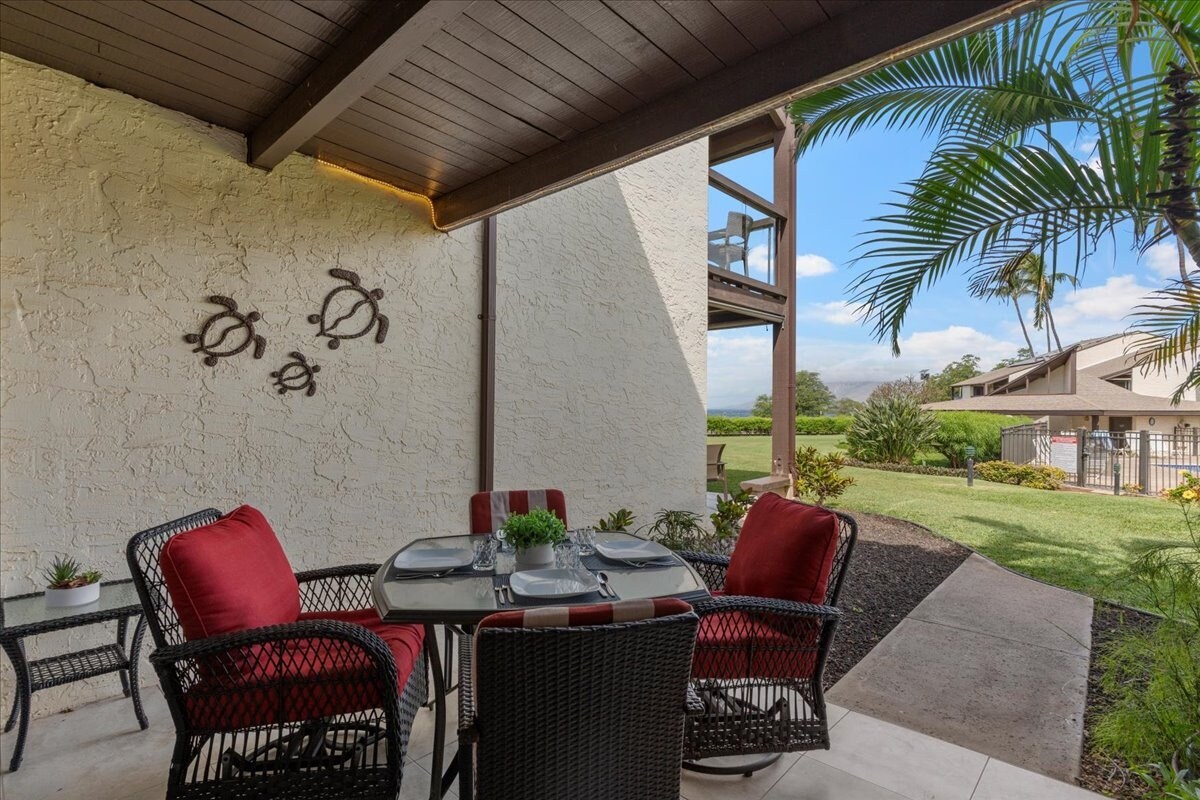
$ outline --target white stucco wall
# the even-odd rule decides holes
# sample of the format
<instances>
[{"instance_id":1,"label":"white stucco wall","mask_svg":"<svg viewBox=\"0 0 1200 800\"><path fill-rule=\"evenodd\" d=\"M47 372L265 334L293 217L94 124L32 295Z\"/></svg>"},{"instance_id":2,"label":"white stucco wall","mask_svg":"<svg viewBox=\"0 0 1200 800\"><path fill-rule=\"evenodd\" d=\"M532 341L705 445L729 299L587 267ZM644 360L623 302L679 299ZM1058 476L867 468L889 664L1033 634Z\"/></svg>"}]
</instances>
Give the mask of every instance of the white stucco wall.
<instances>
[{"instance_id":1,"label":"white stucco wall","mask_svg":"<svg viewBox=\"0 0 1200 800\"><path fill-rule=\"evenodd\" d=\"M131 533L193 510L251 502L266 511L296 568L380 559L412 537L464 530L476 473L481 225L443 235L432 230L420 207L296 155L268 174L244 165L244 137L6 55L0 58L0 585L5 596L39 588L38 571L56 554L71 553L113 576L126 574L122 550ZM575 522L624 504L646 516L661 506L703 508L705 290L702 270L706 151L699 143L589 183L501 218L497 442L498 485L556 484L567 490ZM366 286L382 288L391 328L382 347L367 337L328 351L306 319L336 282L326 274L334 266L359 272ZM264 359L241 355L207 368L181 339L215 309L203 300L217 292L263 314ZM316 397L276 394L269 377L296 348L321 365ZM35 696L37 714L115 692L112 677ZM31 656L66 647L65 637L48 637L31 647ZM72 646L102 641L77 634Z\"/></svg>"}]
</instances>

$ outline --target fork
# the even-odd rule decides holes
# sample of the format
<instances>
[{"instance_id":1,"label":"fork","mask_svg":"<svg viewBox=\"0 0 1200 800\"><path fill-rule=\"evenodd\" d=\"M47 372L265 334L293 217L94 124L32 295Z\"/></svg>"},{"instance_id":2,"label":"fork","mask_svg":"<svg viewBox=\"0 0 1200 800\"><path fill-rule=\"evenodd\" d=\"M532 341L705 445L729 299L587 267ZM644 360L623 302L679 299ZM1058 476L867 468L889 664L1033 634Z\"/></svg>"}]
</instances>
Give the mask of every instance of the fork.
<instances>
[{"instance_id":1,"label":"fork","mask_svg":"<svg viewBox=\"0 0 1200 800\"><path fill-rule=\"evenodd\" d=\"M496 595L497 603L498 607L502 607L506 605L503 592L501 586L495 586L493 588Z\"/></svg>"},{"instance_id":2,"label":"fork","mask_svg":"<svg viewBox=\"0 0 1200 800\"><path fill-rule=\"evenodd\" d=\"M391 581L396 581L411 580L425 578L439 578L444 577L454 572L457 567L443 571L434 573L404 573L390 578Z\"/></svg>"}]
</instances>

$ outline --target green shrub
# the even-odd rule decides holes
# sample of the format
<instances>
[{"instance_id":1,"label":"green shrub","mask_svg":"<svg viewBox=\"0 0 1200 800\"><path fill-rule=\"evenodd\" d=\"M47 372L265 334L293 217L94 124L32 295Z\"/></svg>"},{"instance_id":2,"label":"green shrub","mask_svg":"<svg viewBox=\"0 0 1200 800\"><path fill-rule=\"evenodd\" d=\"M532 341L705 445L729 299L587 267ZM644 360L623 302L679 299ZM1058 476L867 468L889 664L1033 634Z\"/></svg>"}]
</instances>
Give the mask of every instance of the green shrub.
<instances>
[{"instance_id":1,"label":"green shrub","mask_svg":"<svg viewBox=\"0 0 1200 800\"><path fill-rule=\"evenodd\" d=\"M934 441L934 449L946 457L952 467L964 466L966 462L966 446L975 447L975 460L979 462L999 459L1001 455L1001 432L1002 428L1031 422L1027 418L1015 416L966 411L935 412L939 426L937 435Z\"/></svg>"},{"instance_id":2,"label":"green shrub","mask_svg":"<svg viewBox=\"0 0 1200 800\"><path fill-rule=\"evenodd\" d=\"M913 464L877 463L864 462L856 459L849 458L845 460L847 466L913 474L952 477L966 477L967 472L965 468L955 468Z\"/></svg>"},{"instance_id":3,"label":"green shrub","mask_svg":"<svg viewBox=\"0 0 1200 800\"><path fill-rule=\"evenodd\" d=\"M649 538L653 539L672 550L705 551L709 549L712 537L700 524L701 515L685 510L660 510L655 516L654 520L646 526L649 531Z\"/></svg>"},{"instance_id":4,"label":"green shrub","mask_svg":"<svg viewBox=\"0 0 1200 800\"><path fill-rule=\"evenodd\" d=\"M983 462L975 466L976 475L983 480L1047 490L1058 490L1065 481L1067 476L1061 468L1045 465L1019 465L1012 462L1000 460Z\"/></svg>"},{"instance_id":5,"label":"green shrub","mask_svg":"<svg viewBox=\"0 0 1200 800\"><path fill-rule=\"evenodd\" d=\"M823 455L813 447L802 447L797 450L795 460L795 481L794 486L796 494L820 506L824 506L827 499L836 499L854 482L854 478L842 475L840 471L846 464L844 456L840 453L836 452Z\"/></svg>"},{"instance_id":6,"label":"green shrub","mask_svg":"<svg viewBox=\"0 0 1200 800\"><path fill-rule=\"evenodd\" d=\"M616 531L627 531L636 518L633 512L626 508L622 508L616 511L610 512L606 517L599 520L596 526L598 530L607 532Z\"/></svg>"},{"instance_id":7,"label":"green shrub","mask_svg":"<svg viewBox=\"0 0 1200 800\"><path fill-rule=\"evenodd\" d=\"M718 495L715 512L710 515L714 535L720 547L719 552L724 552L740 533L740 524L755 499L747 490L740 489L728 497Z\"/></svg>"},{"instance_id":8,"label":"green shrub","mask_svg":"<svg viewBox=\"0 0 1200 800\"><path fill-rule=\"evenodd\" d=\"M527 514L513 514L508 517L503 526L506 541L516 549L521 550L545 544L552 544L565 541L567 537L564 523L551 511L539 508L530 510Z\"/></svg>"},{"instance_id":9,"label":"green shrub","mask_svg":"<svg viewBox=\"0 0 1200 800\"><path fill-rule=\"evenodd\" d=\"M848 430L853 420L853 416L844 415L840 416L801 416L796 418L796 434L801 435L822 435L843 434Z\"/></svg>"},{"instance_id":10,"label":"green shrub","mask_svg":"<svg viewBox=\"0 0 1200 800\"><path fill-rule=\"evenodd\" d=\"M923 409L914 397L897 395L872 400L854 416L852 424L847 432L845 443L850 457L869 462L911 463L917 453L932 446L937 430L937 420L933 413Z\"/></svg>"},{"instance_id":11,"label":"green shrub","mask_svg":"<svg viewBox=\"0 0 1200 800\"><path fill-rule=\"evenodd\" d=\"M768 435L772 434L771 419L766 417L738 417L708 416L707 421L707 434L713 436L752 435ZM832 417L820 416L803 416L796 418L796 434L801 435L828 435L846 433L853 419L849 416L836 416Z\"/></svg>"}]
</instances>

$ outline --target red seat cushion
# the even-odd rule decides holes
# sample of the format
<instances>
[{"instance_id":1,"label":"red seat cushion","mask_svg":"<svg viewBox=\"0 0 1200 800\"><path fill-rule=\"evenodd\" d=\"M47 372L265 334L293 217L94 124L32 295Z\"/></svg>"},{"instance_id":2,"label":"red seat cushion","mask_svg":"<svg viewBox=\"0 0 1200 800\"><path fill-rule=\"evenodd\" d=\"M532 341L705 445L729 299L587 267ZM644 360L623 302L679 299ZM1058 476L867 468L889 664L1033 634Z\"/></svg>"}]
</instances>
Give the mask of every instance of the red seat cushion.
<instances>
[{"instance_id":1,"label":"red seat cushion","mask_svg":"<svg viewBox=\"0 0 1200 800\"><path fill-rule=\"evenodd\" d=\"M816 620L788 618L776 615L752 615L739 611L707 614L701 617L693 658L692 675L696 679L783 678L804 679L812 676L815 670L820 623Z\"/></svg>"},{"instance_id":2,"label":"red seat cushion","mask_svg":"<svg viewBox=\"0 0 1200 800\"><path fill-rule=\"evenodd\" d=\"M726 594L745 595L818 604L823 603L837 546L839 526L837 516L829 510L785 499L773 493L766 493L755 502L745 520L726 573L724 587Z\"/></svg>"},{"instance_id":3,"label":"red seat cushion","mask_svg":"<svg viewBox=\"0 0 1200 800\"><path fill-rule=\"evenodd\" d=\"M360 649L339 640L316 638L256 647L239 659L237 668L221 670L209 663L206 676L186 693L185 701L191 725L202 730L218 731L322 718L380 707L383 703L377 689L375 668ZM299 620L329 619L361 625L384 639L396 664L398 682L397 693L402 693L418 660L423 642L423 626L383 623L373 609L300 614Z\"/></svg>"},{"instance_id":4,"label":"red seat cushion","mask_svg":"<svg viewBox=\"0 0 1200 800\"><path fill-rule=\"evenodd\" d=\"M194 640L229 632L294 622L300 613L299 589L294 573L274 532L262 513L250 506L243 505L211 524L173 536L160 551L160 564L171 599L186 638Z\"/></svg>"}]
</instances>

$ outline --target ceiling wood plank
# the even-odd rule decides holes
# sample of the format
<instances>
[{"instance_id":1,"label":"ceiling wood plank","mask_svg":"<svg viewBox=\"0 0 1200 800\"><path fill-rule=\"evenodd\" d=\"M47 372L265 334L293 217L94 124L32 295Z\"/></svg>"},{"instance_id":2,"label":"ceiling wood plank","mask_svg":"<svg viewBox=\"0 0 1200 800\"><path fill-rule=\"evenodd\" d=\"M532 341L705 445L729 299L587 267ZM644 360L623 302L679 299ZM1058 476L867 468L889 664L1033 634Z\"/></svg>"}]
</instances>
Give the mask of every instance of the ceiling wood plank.
<instances>
[{"instance_id":1,"label":"ceiling wood plank","mask_svg":"<svg viewBox=\"0 0 1200 800\"><path fill-rule=\"evenodd\" d=\"M619 112L631 110L642 103L638 98L621 85L545 33L499 3L477 3L468 10L465 16L475 21L533 59L591 95L601 99Z\"/></svg>"},{"instance_id":2,"label":"ceiling wood plank","mask_svg":"<svg viewBox=\"0 0 1200 800\"><path fill-rule=\"evenodd\" d=\"M714 5L742 34L759 51L767 49L787 36L789 31L780 21L760 0L712 0Z\"/></svg>"},{"instance_id":3,"label":"ceiling wood plank","mask_svg":"<svg viewBox=\"0 0 1200 800\"><path fill-rule=\"evenodd\" d=\"M691 81L691 76L677 63L610 8L602 3L582 3L571 0L552 0L556 6L619 53L643 72L656 77L657 92L661 94Z\"/></svg>"},{"instance_id":4,"label":"ceiling wood plank","mask_svg":"<svg viewBox=\"0 0 1200 800\"><path fill-rule=\"evenodd\" d=\"M149 9L157 9L179 20L193 24L224 40L227 47L237 51L244 62L264 71L274 74L294 85L318 63L316 59L261 32L250 28L237 21L216 12L197 2L179 2L175 0L149 0L143 4Z\"/></svg>"},{"instance_id":5,"label":"ceiling wood plank","mask_svg":"<svg viewBox=\"0 0 1200 800\"><path fill-rule=\"evenodd\" d=\"M621 0L617 2L607 0L609 8L656 45L687 71L692 78L701 78L724 66L721 61L655 0Z\"/></svg>"},{"instance_id":6,"label":"ceiling wood plank","mask_svg":"<svg viewBox=\"0 0 1200 800\"><path fill-rule=\"evenodd\" d=\"M454 158L465 158L477 165L485 166L489 172L521 159L515 152L513 158L502 158L490 150L475 144L481 140L472 135L471 131L458 127L453 128L458 136L446 132L445 128L450 126L433 127L410 114L411 109L405 104L397 103L395 107L379 102L378 98L382 93L369 93L344 112L342 116L355 112L372 118L391 127L394 135L397 130L438 148L437 152L454 163Z\"/></svg>"},{"instance_id":7,"label":"ceiling wood plank","mask_svg":"<svg viewBox=\"0 0 1200 800\"><path fill-rule=\"evenodd\" d=\"M802 95L865 73L886 64L1043 4L1043 0L962 0L947 4L910 0L871 4L789 38L771 48L616 119L434 200L439 227L455 228L740 123L785 104Z\"/></svg>"},{"instance_id":8,"label":"ceiling wood plank","mask_svg":"<svg viewBox=\"0 0 1200 800\"><path fill-rule=\"evenodd\" d=\"M815 0L764 0L764 3L771 12L787 28L788 32L794 35L802 32L807 29L830 18Z\"/></svg>"},{"instance_id":9,"label":"ceiling wood plank","mask_svg":"<svg viewBox=\"0 0 1200 800\"><path fill-rule=\"evenodd\" d=\"M418 0L390 0L372 6L372 10L311 73L308 78L281 102L250 135L248 145L248 162L256 166L271 169L302 144L314 136L450 20L459 15L469 4L470 0L440 0L433 2Z\"/></svg>"},{"instance_id":10,"label":"ceiling wood plank","mask_svg":"<svg viewBox=\"0 0 1200 800\"><path fill-rule=\"evenodd\" d=\"M698 40L704 42L711 52L727 66L732 65L753 54L756 50L715 7L709 0L661 0L661 6Z\"/></svg>"}]
</instances>

